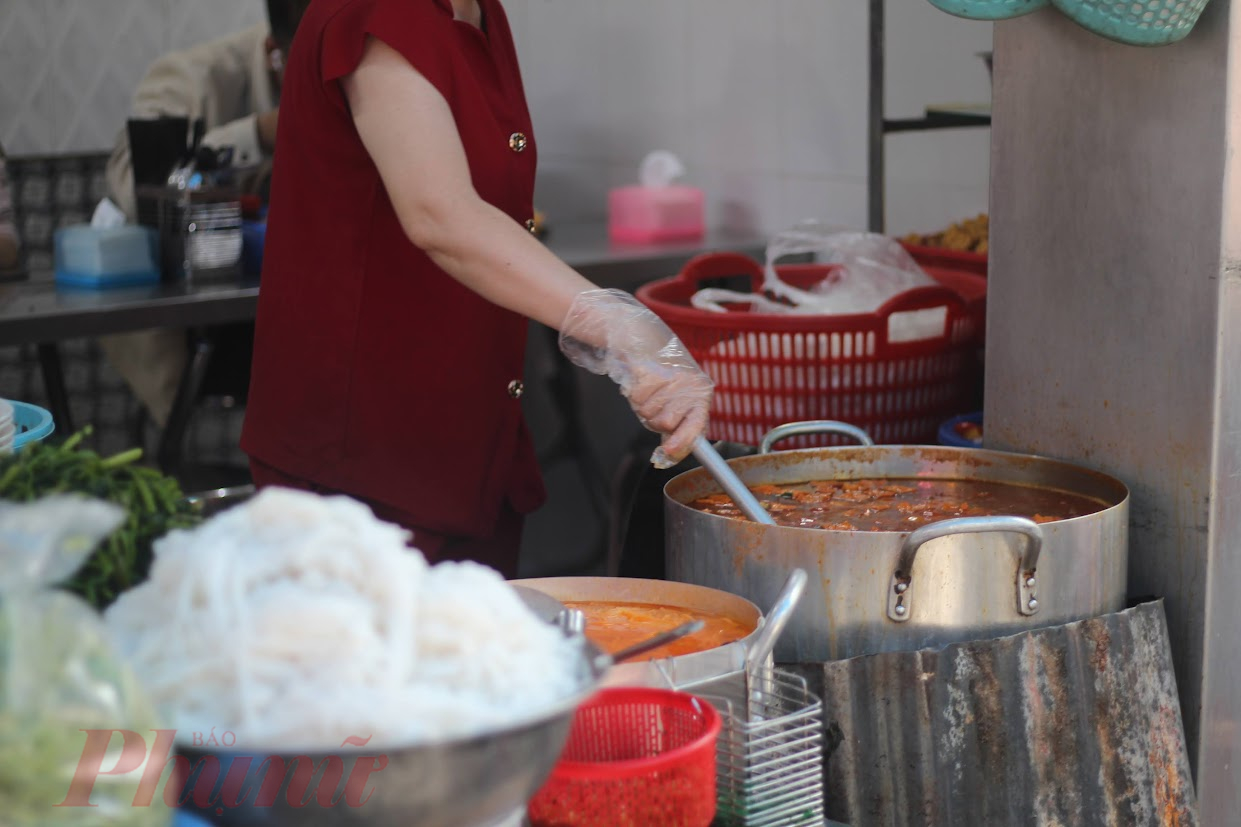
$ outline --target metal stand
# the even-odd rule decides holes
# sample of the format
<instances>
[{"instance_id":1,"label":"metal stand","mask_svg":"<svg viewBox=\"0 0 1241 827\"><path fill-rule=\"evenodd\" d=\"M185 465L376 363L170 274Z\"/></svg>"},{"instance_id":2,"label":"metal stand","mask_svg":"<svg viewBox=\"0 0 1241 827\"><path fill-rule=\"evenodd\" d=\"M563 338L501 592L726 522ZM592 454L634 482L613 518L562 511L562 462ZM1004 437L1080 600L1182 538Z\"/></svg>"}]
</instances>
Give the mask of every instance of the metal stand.
<instances>
[{"instance_id":1,"label":"metal stand","mask_svg":"<svg viewBox=\"0 0 1241 827\"><path fill-rule=\"evenodd\" d=\"M869 87L868 110L868 230L877 233L884 232L886 219L885 204L886 167L885 162L885 136L890 133L962 128L987 127L992 121L989 113L959 111L943 108L928 108L922 118L908 119L887 119L885 112L885 0L869 0Z\"/></svg>"},{"instance_id":2,"label":"metal stand","mask_svg":"<svg viewBox=\"0 0 1241 827\"><path fill-rule=\"evenodd\" d=\"M883 233L885 221L885 149L884 145L885 89L885 0L869 0L869 86L868 109L868 229L875 233Z\"/></svg>"},{"instance_id":3,"label":"metal stand","mask_svg":"<svg viewBox=\"0 0 1241 827\"><path fill-rule=\"evenodd\" d=\"M185 438L214 350L214 344L204 330L194 330L191 335L191 347L190 356L180 382L171 412L161 435L157 452L158 465L164 473L175 476L181 470Z\"/></svg>"},{"instance_id":4,"label":"metal stand","mask_svg":"<svg viewBox=\"0 0 1241 827\"><path fill-rule=\"evenodd\" d=\"M37 349L44 385L45 392L48 398L50 411L57 430L64 435L71 435L75 431L65 383L59 349L56 343L38 343Z\"/></svg>"},{"instance_id":5,"label":"metal stand","mask_svg":"<svg viewBox=\"0 0 1241 827\"><path fill-rule=\"evenodd\" d=\"M558 331L541 325L537 327L546 335L548 352L552 354L546 386L557 414L561 417L562 423L553 442L540 453L539 464L546 468L557 462L568 461L574 464L597 522L603 529L589 560L575 563L571 571L594 567L608 556L607 524L610 511L608 484L609 478L597 459L583 420L577 370L567 359L559 358Z\"/></svg>"}]
</instances>

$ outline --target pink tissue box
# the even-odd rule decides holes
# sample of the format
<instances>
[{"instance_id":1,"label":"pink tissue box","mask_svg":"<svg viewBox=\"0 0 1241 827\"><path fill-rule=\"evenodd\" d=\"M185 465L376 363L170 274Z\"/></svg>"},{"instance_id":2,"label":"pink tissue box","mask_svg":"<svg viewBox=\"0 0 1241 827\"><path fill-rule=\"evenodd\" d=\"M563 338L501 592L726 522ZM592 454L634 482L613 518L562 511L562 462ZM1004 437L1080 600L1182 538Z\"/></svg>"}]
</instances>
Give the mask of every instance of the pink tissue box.
<instances>
[{"instance_id":1,"label":"pink tissue box","mask_svg":"<svg viewBox=\"0 0 1241 827\"><path fill-rule=\"evenodd\" d=\"M638 185L613 189L609 194L609 227L611 240L627 243L643 243L700 239L704 234L704 193L698 188L678 185L647 187Z\"/></svg>"}]
</instances>

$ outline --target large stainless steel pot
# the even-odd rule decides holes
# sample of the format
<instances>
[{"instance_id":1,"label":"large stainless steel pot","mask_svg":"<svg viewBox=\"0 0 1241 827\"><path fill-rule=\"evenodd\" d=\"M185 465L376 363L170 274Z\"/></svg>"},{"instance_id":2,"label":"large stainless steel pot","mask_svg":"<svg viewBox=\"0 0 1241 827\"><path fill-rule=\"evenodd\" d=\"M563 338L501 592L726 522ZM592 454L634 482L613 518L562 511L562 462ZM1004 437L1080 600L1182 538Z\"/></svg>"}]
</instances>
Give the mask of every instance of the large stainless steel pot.
<instances>
[{"instance_id":1,"label":"large stainless steel pot","mask_svg":"<svg viewBox=\"0 0 1241 827\"><path fill-rule=\"evenodd\" d=\"M732 459L728 463L747 485L845 479L900 478L973 479L1052 488L1103 500L1108 507L1092 515L1040 524L1017 517L969 518L932 523L911 533L843 531L767 526L699 511L684 504L700 496L721 491L704 468L678 475L665 486L668 578L735 593L763 606L775 598L791 568L803 568L811 575L806 592L775 653L778 662L820 662L880 652L911 650L991 637L1084 619L1124 608L1127 565L1128 489L1113 477L1049 458L984 450L926 446L862 446L796 450Z\"/></svg>"},{"instance_id":2,"label":"large stainless steel pot","mask_svg":"<svg viewBox=\"0 0 1241 827\"><path fill-rule=\"evenodd\" d=\"M744 667L747 651L754 643L765 622L763 615L755 604L739 596L711 588L685 583L634 578L598 577L551 577L512 580L510 584L540 591L562 602L579 601L612 601L659 604L726 616L753 627L754 631L739 641L705 651L654 660L626 662L614 666L604 678L604 686L683 687L739 671ZM786 577L780 577L769 605L774 603L785 583Z\"/></svg>"}]
</instances>

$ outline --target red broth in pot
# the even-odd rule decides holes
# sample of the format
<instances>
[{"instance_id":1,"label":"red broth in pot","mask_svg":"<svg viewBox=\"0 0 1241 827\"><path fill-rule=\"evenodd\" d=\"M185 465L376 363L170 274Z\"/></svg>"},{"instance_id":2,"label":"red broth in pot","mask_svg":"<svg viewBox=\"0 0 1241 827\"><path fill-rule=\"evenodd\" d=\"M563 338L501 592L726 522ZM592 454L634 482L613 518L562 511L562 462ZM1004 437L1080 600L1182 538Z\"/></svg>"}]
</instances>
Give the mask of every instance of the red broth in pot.
<instances>
[{"instance_id":1,"label":"red broth in pot","mask_svg":"<svg viewBox=\"0 0 1241 827\"><path fill-rule=\"evenodd\" d=\"M643 603L603 601L563 601L566 608L582 610L585 620L585 636L601 649L610 654L693 620L704 620L704 629L633 659L648 660L690 654L715 648L740 640L754 631L754 627L729 616L680 607Z\"/></svg>"},{"instance_id":2,"label":"red broth in pot","mask_svg":"<svg viewBox=\"0 0 1241 827\"><path fill-rule=\"evenodd\" d=\"M1043 523L1093 514L1109 507L1104 501L1052 489L968 479L959 480L886 478L854 480L832 480L790 484L767 484L752 486L751 490L780 526L852 531L908 531L939 520L972 516L1021 516ZM704 496L687 503L691 508L726 517L746 519L726 493Z\"/></svg>"}]
</instances>

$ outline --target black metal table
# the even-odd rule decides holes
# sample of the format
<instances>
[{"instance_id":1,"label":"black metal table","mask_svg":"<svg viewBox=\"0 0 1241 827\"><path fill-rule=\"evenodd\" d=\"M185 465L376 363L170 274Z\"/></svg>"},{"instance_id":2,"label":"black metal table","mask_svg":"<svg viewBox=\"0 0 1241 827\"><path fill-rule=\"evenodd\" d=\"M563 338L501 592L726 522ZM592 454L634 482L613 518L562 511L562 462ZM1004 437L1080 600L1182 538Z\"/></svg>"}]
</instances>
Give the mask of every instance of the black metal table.
<instances>
[{"instance_id":1,"label":"black metal table","mask_svg":"<svg viewBox=\"0 0 1241 827\"><path fill-rule=\"evenodd\" d=\"M148 287L87 290L58 288L48 273L34 273L26 280L0 284L0 346L37 344L52 413L60 430L73 430L56 343L69 339L101 336L155 328L194 328L254 320L259 290L258 281L241 277L156 285ZM753 233L714 232L698 242L642 245L616 245L609 242L605 225L598 223L556 226L547 239L549 249L598 285L632 290L647 280L675 273L693 255L716 248L761 255L766 240Z\"/></svg>"},{"instance_id":2,"label":"black metal table","mask_svg":"<svg viewBox=\"0 0 1241 827\"><path fill-rule=\"evenodd\" d=\"M73 338L100 336L153 328L178 328L251 320L255 314L259 288L257 280L240 278L164 284L148 287L89 290L57 288L49 273L36 273L23 280L0 285L0 346L55 342ZM557 226L547 239L547 246L567 263L600 286L633 289L647 280L673 274L692 256L708 250L734 250L761 256L766 240L753 233L712 233L699 242L641 245L611 245L602 224Z\"/></svg>"}]
</instances>

